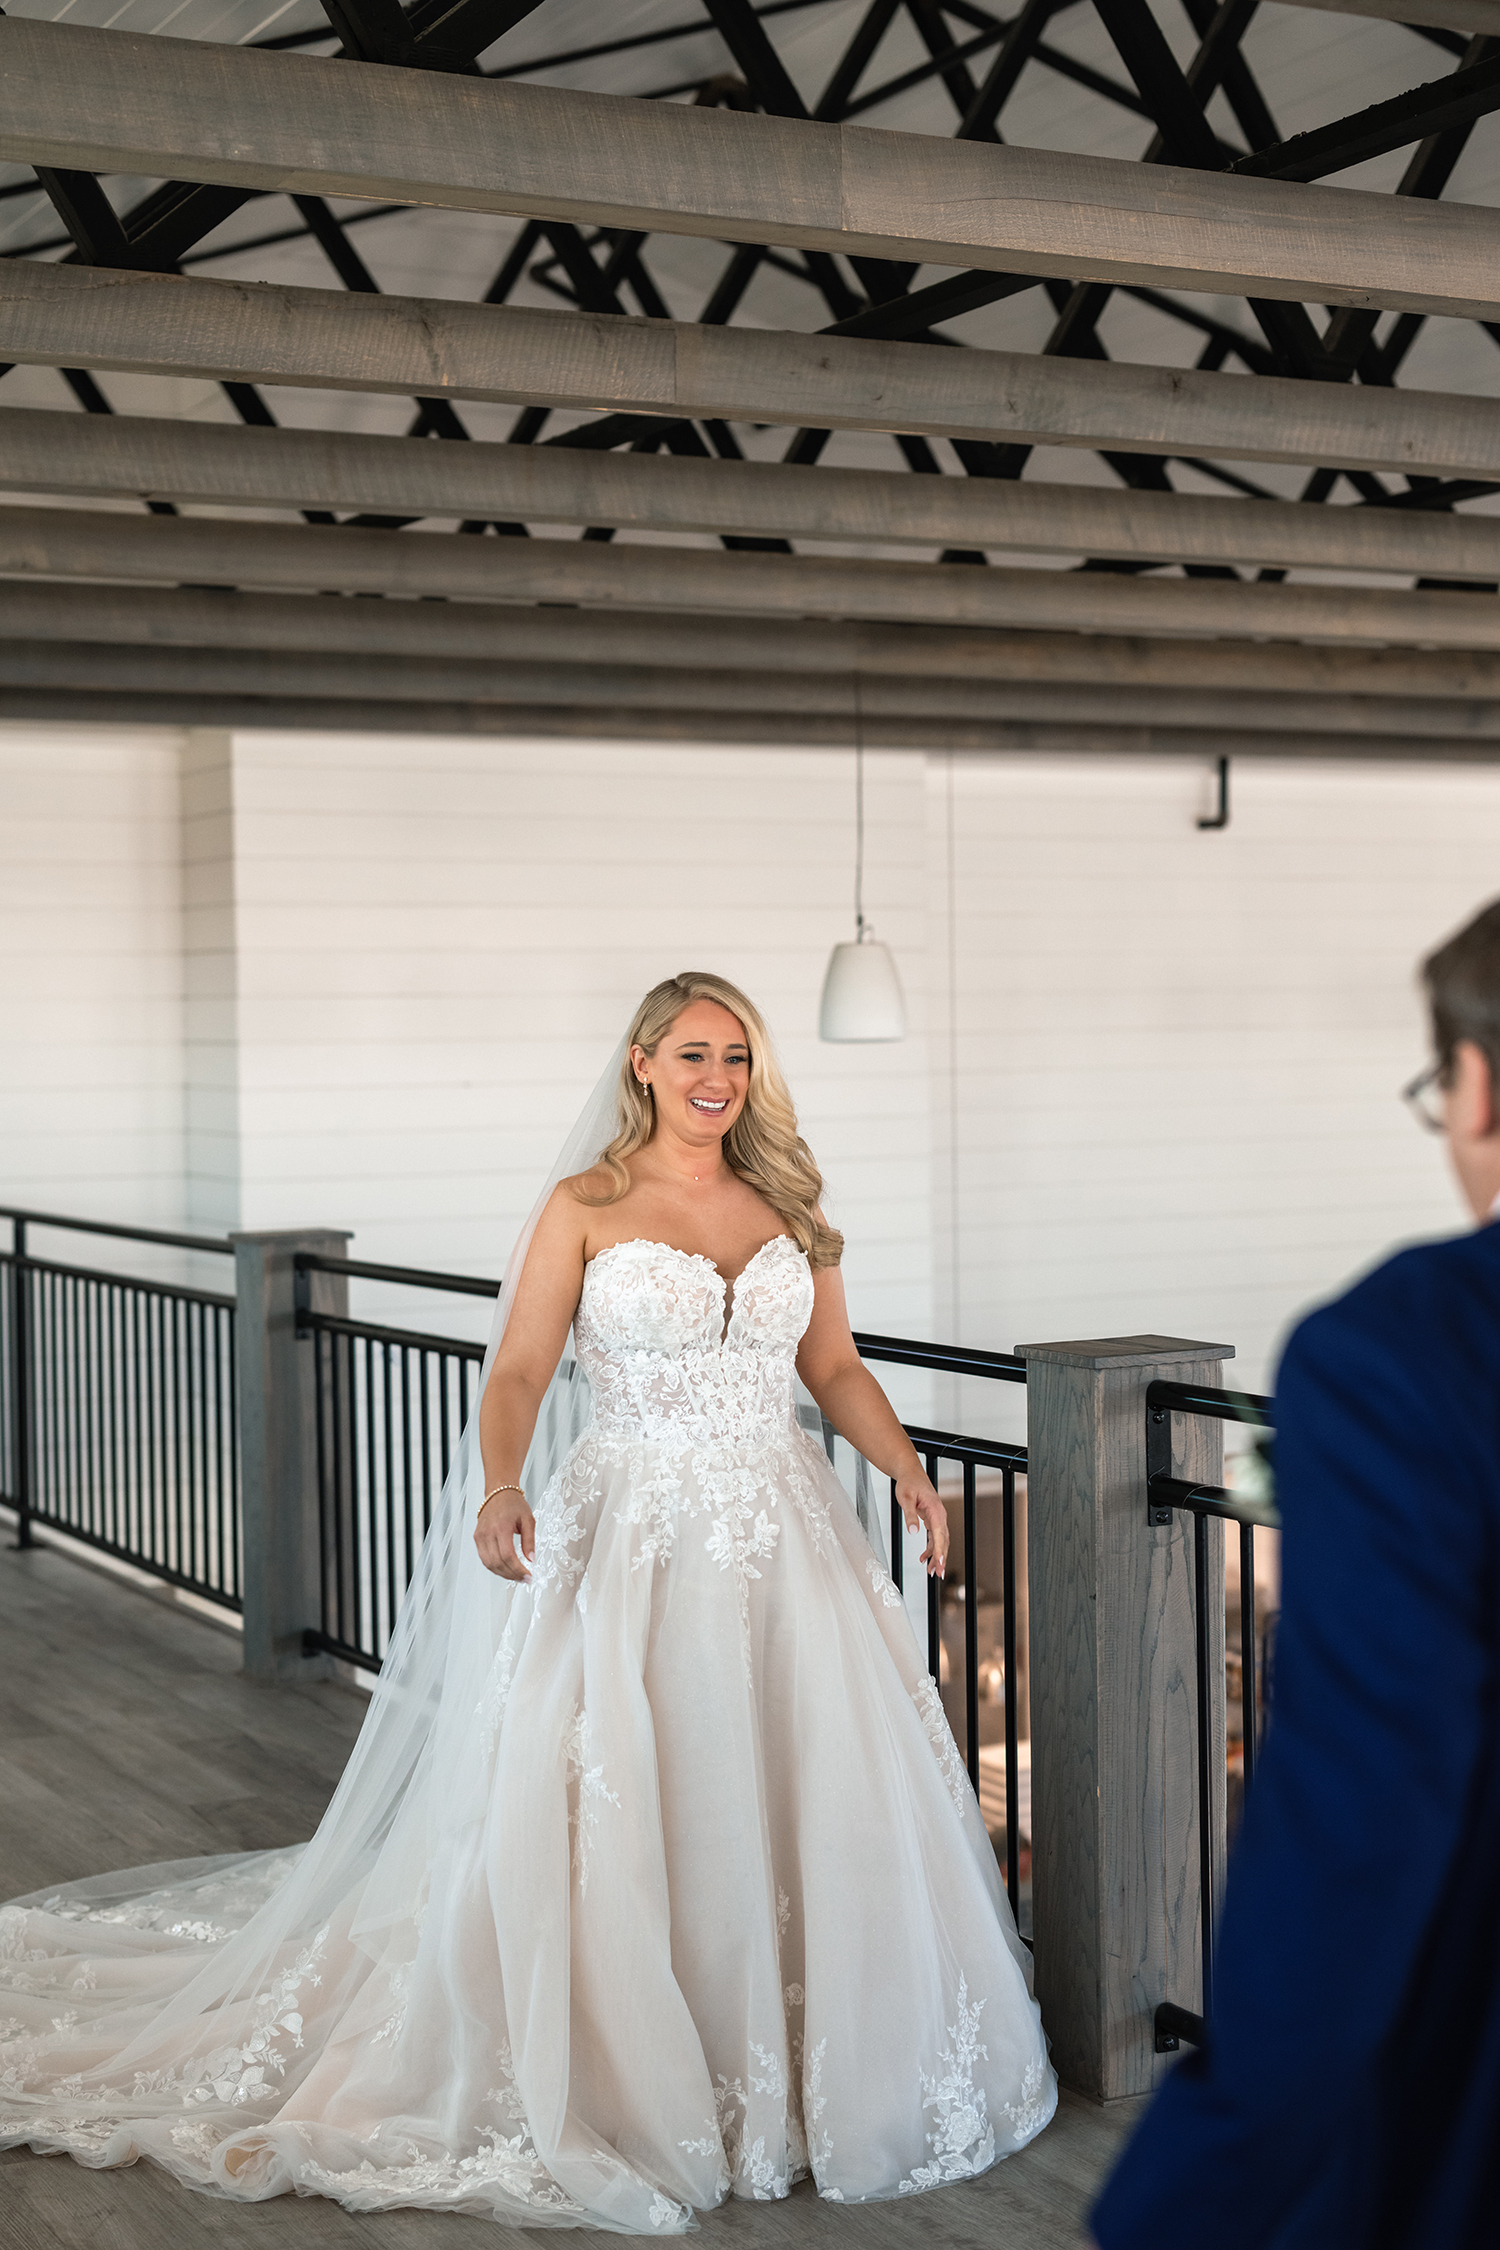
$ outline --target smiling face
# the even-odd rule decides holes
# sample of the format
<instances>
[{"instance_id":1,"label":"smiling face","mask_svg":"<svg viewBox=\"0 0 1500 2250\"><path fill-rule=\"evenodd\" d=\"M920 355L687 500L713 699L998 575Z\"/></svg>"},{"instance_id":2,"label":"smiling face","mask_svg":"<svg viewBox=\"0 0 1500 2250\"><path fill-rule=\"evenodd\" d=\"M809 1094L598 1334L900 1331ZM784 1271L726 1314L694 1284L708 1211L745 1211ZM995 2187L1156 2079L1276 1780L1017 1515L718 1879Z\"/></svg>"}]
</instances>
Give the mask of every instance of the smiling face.
<instances>
[{"instance_id":1,"label":"smiling face","mask_svg":"<svg viewBox=\"0 0 1500 2250\"><path fill-rule=\"evenodd\" d=\"M714 1001L698 1000L684 1008L649 1056L639 1045L630 1050L636 1077L650 1084L657 1128L692 1150L716 1148L743 1109L749 1090L750 1054L740 1019Z\"/></svg>"}]
</instances>

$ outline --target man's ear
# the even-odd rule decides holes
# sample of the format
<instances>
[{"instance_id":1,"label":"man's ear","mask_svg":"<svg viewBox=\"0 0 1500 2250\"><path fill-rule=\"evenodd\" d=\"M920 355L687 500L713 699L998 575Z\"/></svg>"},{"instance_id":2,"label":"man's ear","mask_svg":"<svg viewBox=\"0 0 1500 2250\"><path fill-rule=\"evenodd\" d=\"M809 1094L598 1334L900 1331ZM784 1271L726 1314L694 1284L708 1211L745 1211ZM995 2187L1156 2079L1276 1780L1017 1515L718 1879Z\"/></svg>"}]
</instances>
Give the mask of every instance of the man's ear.
<instances>
[{"instance_id":1,"label":"man's ear","mask_svg":"<svg viewBox=\"0 0 1500 2250\"><path fill-rule=\"evenodd\" d=\"M1492 1065L1485 1051L1477 1042L1465 1039L1458 1042L1454 1050L1452 1083L1449 1097L1457 1130L1468 1140L1482 1140L1500 1134L1500 1107Z\"/></svg>"}]
</instances>

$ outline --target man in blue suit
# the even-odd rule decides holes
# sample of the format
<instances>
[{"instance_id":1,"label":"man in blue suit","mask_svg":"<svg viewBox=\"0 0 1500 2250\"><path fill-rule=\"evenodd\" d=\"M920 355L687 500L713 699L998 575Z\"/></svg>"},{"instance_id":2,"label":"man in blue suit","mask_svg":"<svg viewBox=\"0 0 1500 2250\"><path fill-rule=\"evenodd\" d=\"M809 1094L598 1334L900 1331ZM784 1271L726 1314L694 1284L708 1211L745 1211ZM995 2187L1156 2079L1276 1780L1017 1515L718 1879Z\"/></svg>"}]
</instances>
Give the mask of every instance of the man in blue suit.
<instances>
[{"instance_id":1,"label":"man in blue suit","mask_svg":"<svg viewBox=\"0 0 1500 2250\"><path fill-rule=\"evenodd\" d=\"M1207 2046L1174 2068L1091 2215L1101 2250L1464 2250L1500 2244L1500 1225L1490 1224L1500 1200L1500 900L1425 962L1437 1062L1407 1097L1429 1102L1478 1230L1400 1253L1292 1334L1277 1382L1276 1480L1284 1528L1274 1713L1229 1874Z\"/></svg>"}]
</instances>

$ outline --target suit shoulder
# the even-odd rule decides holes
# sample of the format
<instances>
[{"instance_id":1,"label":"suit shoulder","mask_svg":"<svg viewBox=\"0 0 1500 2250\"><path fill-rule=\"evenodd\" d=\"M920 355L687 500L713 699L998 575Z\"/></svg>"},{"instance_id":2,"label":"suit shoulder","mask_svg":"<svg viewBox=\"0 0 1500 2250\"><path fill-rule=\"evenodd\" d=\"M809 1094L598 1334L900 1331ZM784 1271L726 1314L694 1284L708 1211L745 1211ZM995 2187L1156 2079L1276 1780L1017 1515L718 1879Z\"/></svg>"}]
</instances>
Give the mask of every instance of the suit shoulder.
<instances>
[{"instance_id":1,"label":"suit shoulder","mask_svg":"<svg viewBox=\"0 0 1500 2250\"><path fill-rule=\"evenodd\" d=\"M1416 1244L1396 1252L1335 1300L1311 1313L1294 1329L1283 1356L1283 1370L1354 1354L1364 1362L1386 1358L1405 1367L1443 1357L1462 1362L1478 1358L1492 1375L1500 1366L1500 1226L1487 1226L1457 1236Z\"/></svg>"}]
</instances>

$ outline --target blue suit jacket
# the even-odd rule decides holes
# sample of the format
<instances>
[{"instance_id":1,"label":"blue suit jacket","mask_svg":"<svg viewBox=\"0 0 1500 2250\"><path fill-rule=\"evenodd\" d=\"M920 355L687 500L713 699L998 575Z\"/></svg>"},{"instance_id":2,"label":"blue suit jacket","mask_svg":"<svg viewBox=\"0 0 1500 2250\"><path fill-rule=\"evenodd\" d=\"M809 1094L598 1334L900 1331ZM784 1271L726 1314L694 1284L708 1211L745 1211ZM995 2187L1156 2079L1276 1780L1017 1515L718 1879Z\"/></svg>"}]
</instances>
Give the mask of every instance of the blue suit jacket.
<instances>
[{"instance_id":1,"label":"blue suit jacket","mask_svg":"<svg viewBox=\"0 0 1500 2250\"><path fill-rule=\"evenodd\" d=\"M1173 2070L1105 2189L1091 2220L1103 2250L1335 2250L1459 2250L1500 2244L1500 1255L1500 1224L1402 1253L1295 1331L1277 1385L1276 1479L1283 1518L1283 1589L1270 1731L1229 1872L1208 2046Z\"/></svg>"}]
</instances>

